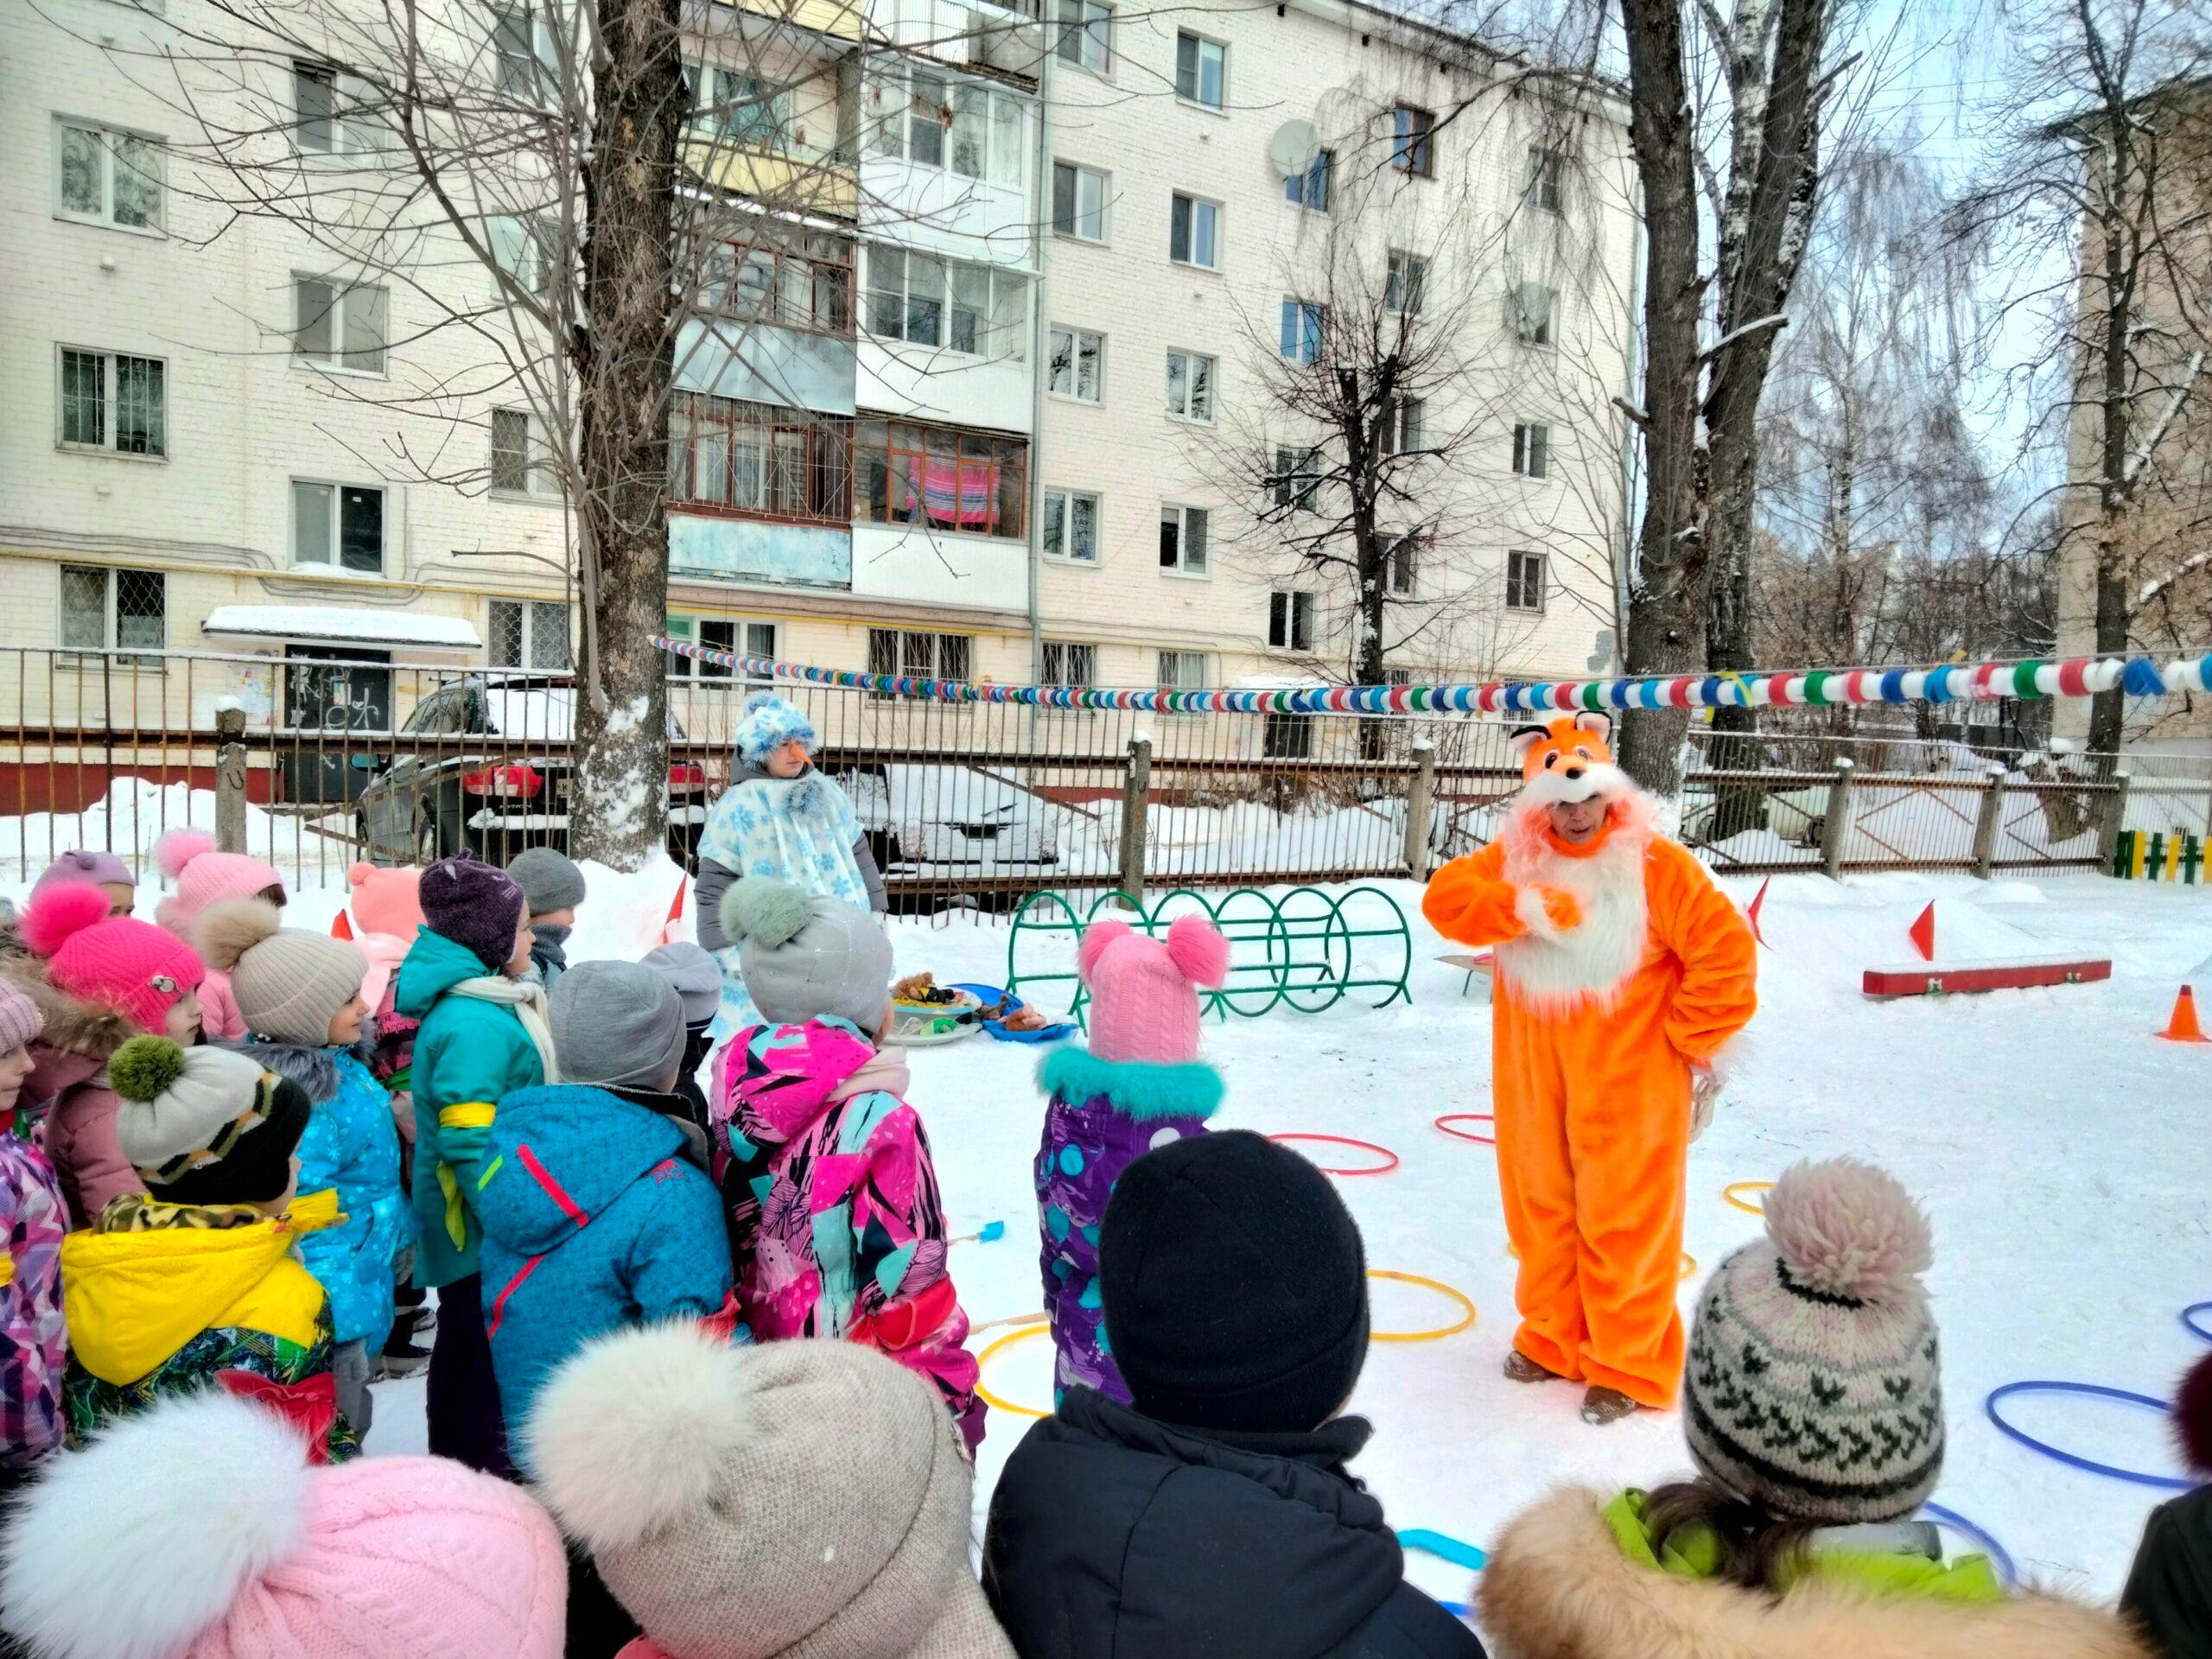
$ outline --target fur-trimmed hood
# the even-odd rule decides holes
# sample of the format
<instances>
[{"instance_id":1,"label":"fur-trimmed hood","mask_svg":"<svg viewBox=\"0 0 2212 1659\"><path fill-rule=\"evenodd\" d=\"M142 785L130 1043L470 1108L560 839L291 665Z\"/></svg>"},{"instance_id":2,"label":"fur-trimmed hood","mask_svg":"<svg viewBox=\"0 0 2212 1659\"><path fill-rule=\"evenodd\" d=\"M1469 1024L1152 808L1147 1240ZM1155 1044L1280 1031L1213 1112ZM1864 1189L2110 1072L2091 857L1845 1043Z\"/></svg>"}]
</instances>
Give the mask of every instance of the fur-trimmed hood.
<instances>
[{"instance_id":1,"label":"fur-trimmed hood","mask_svg":"<svg viewBox=\"0 0 2212 1659\"><path fill-rule=\"evenodd\" d=\"M38 1008L44 1024L36 1045L101 1062L131 1037L143 1034L129 1016L111 1004L77 999L54 986L48 976L45 962L25 949L12 929L0 938L0 977L29 996Z\"/></svg>"},{"instance_id":2,"label":"fur-trimmed hood","mask_svg":"<svg viewBox=\"0 0 2212 1659\"><path fill-rule=\"evenodd\" d=\"M1777 1599L1724 1582L1677 1577L1639 1566L1624 1556L1602 1517L1603 1496L1588 1489L1569 1488L1548 1496L1508 1524L1477 1584L1481 1621L1497 1659L2151 1659L2148 1651L2114 1615L2055 1596L2028 1591L1993 1605L1909 1599L1876 1599L1847 1586L1808 1579Z\"/></svg>"},{"instance_id":3,"label":"fur-trimmed hood","mask_svg":"<svg viewBox=\"0 0 2212 1659\"><path fill-rule=\"evenodd\" d=\"M340 1084L337 1061L340 1052L350 1052L367 1068L373 1057L374 1031L372 1024L365 1019L363 1039L350 1050L251 1040L239 1044L218 1046L235 1049L268 1070L298 1084L314 1103L321 1104L335 1097Z\"/></svg>"},{"instance_id":4,"label":"fur-trimmed hood","mask_svg":"<svg viewBox=\"0 0 2212 1659\"><path fill-rule=\"evenodd\" d=\"M1142 1120L1170 1116L1210 1118L1221 1104L1224 1086L1219 1073L1204 1060L1167 1064L1106 1061L1080 1046L1071 1045L1051 1051L1039 1066L1039 1084L1045 1092L1078 1107L1101 1100L1125 1116Z\"/></svg>"}]
</instances>

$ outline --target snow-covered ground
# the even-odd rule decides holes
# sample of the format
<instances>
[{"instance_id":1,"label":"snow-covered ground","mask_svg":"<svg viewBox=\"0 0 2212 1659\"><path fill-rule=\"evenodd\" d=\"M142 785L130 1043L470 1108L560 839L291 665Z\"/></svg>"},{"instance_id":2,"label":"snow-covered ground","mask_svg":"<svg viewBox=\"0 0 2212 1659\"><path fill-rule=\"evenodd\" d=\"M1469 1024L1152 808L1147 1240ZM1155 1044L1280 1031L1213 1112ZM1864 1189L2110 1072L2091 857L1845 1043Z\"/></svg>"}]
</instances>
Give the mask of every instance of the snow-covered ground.
<instances>
[{"instance_id":1,"label":"snow-covered ground","mask_svg":"<svg viewBox=\"0 0 2212 1659\"><path fill-rule=\"evenodd\" d=\"M2077 1379L2162 1396L2203 1346L2177 1321L2178 1309L2212 1295L2212 1050L2157 1042L2177 987L2197 967L2212 978L2212 893L2077 874L2033 881L1897 874L1830 884L1815 876L1777 877L1763 911L1762 1005L1719 1120L1690 1155L1687 1246L1701 1267L1681 1287L1686 1313L1712 1264L1756 1235L1758 1221L1722 1202L1724 1185L1772 1179L1793 1160L1850 1152L1893 1170L1931 1211L1937 1241L1932 1285L1943 1342L1950 1449L1938 1500L1994 1533L2028 1574L2099 1596L2116 1593L2148 1510L2164 1494L2064 1468L2002 1438L1981 1412L1990 1389L2020 1378ZM1513 1323L1512 1283L1490 1148L1448 1138L1431 1125L1440 1112L1489 1110L1489 1020L1418 917L1418 888L1387 882L1414 925L1413 1003L1210 1025L1207 1047L1229 1083L1223 1126L1360 1136L1399 1154L1395 1173L1339 1183L1365 1234L1370 1265L1438 1278L1471 1296L1481 1313L1475 1328L1440 1342L1377 1344L1352 1405L1376 1421L1376 1437L1357 1466L1401 1528L1427 1527L1484 1545L1515 1510L1556 1481L1649 1484L1688 1468L1675 1416L1644 1414L1604 1431L1579 1421L1579 1389L1508 1384L1498 1373ZM954 1268L965 1306L978 1324L1028 1313L1040 1306L1029 1166L1040 1123L1033 1050L980 1037L912 1053L913 1098L927 1122L956 1232L1004 1220L1003 1240L957 1246ZM2018 957L2026 948L2113 957L2109 982L2030 992L1876 1004L1859 995L1860 970L1912 960L1904 927L1927 899L1939 896L1938 956ZM2177 1472L2161 1417L2119 1404L2056 1398L2015 1401L2014 1421L2079 1454L2139 1470ZM570 957L636 953L656 941L680 877L666 865L626 879L596 870ZM1009 931L963 918L894 923L899 969L1002 984ZM1047 1344L1031 1338L992 1361L985 1382L1002 1397L1043 1405L1049 1398ZM421 1448L420 1381L380 1387L373 1452ZM1377 1281L1376 1325L1402 1331L1448 1321L1455 1312L1431 1292ZM1027 1424L995 1412L979 1467L978 1530L992 1482ZM308 889L294 898L294 925L327 927L343 892ZM1465 1599L1465 1574L1417 1554L1411 1572L1440 1596ZM1067 946L1024 935L1024 969ZM1728 884L1748 904L1756 881Z\"/></svg>"}]
</instances>

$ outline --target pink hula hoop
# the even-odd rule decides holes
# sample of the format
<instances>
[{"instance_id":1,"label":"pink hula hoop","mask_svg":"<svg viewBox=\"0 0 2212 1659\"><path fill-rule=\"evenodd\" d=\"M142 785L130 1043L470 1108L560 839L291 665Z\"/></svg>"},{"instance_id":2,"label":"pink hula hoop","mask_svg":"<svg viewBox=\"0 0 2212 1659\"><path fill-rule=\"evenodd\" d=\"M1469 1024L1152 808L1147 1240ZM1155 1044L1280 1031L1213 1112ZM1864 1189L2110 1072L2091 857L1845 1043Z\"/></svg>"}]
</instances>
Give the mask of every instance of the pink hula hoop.
<instances>
[{"instance_id":1,"label":"pink hula hoop","mask_svg":"<svg viewBox=\"0 0 2212 1659\"><path fill-rule=\"evenodd\" d=\"M1488 1122L1495 1127L1495 1116L1491 1114L1454 1113L1441 1116L1433 1120L1433 1126L1447 1135L1468 1141L1495 1147L1495 1137L1481 1135L1452 1128L1453 1123L1460 1122Z\"/></svg>"},{"instance_id":2,"label":"pink hula hoop","mask_svg":"<svg viewBox=\"0 0 2212 1659\"><path fill-rule=\"evenodd\" d=\"M1389 1173L1399 1166L1400 1160L1395 1153L1373 1143L1351 1138L1316 1133L1291 1132L1272 1135L1268 1138L1277 1142L1312 1141L1344 1147L1375 1154L1389 1160L1376 1167L1340 1168L1315 1164L1325 1173L1338 1176L1370 1176Z\"/></svg>"}]
</instances>

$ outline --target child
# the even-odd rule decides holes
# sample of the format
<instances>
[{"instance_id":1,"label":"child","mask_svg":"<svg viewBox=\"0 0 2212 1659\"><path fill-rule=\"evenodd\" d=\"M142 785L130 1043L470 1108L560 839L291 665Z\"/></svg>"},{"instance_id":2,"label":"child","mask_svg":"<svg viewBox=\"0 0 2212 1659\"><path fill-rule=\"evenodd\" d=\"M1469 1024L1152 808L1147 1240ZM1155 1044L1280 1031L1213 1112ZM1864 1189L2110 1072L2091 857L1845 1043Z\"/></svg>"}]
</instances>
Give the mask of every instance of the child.
<instances>
[{"instance_id":1,"label":"child","mask_svg":"<svg viewBox=\"0 0 2212 1659\"><path fill-rule=\"evenodd\" d=\"M550 994L567 966L564 947L574 929L576 907L585 902L587 892L583 876L575 862L549 846L528 848L508 862L507 873L524 890L534 940L531 954L533 975Z\"/></svg>"},{"instance_id":2,"label":"child","mask_svg":"<svg viewBox=\"0 0 2212 1659\"><path fill-rule=\"evenodd\" d=\"M168 832L157 841L153 850L161 870L177 885L175 893L156 904L156 921L189 944L200 914L210 904L230 899L258 897L281 908L288 902L281 875L272 866L244 855L218 852L213 836L203 830L187 828ZM246 1033L225 976L210 972L201 983L205 1031L212 1039L230 1042L242 1041Z\"/></svg>"},{"instance_id":3,"label":"child","mask_svg":"<svg viewBox=\"0 0 2212 1659\"><path fill-rule=\"evenodd\" d=\"M2212 1356L2206 1357L2185 1376L2177 1393L2173 1414L2177 1435L2185 1465L2204 1484L2158 1506L2149 1517L2119 1605L2161 1659L2212 1659Z\"/></svg>"},{"instance_id":4,"label":"child","mask_svg":"<svg viewBox=\"0 0 2212 1659\"><path fill-rule=\"evenodd\" d=\"M1932 1259L1928 1222L1894 1179L1865 1163L1843 1159L1793 1166L1767 1194L1764 1235L1723 1261L1700 1294L1685 1363L1682 1421L1696 1478L1611 1498L1581 1487L1554 1492L1506 1525L1478 1581L1483 1622L1504 1653L1600 1659L1657 1653L1759 1653L1783 1659L1831 1654L2130 1656L2135 1646L2110 1617L2038 1594L2008 1599L1987 1560L1976 1554L1947 1564L1934 1526L1911 1518L1936 1487L1946 1444L1936 1327L1919 1276Z\"/></svg>"},{"instance_id":5,"label":"child","mask_svg":"<svg viewBox=\"0 0 2212 1659\"><path fill-rule=\"evenodd\" d=\"M1007 1461L991 1503L984 1548L984 1587L1021 1659L1141 1652L1147 1659L1236 1655L1241 1659L1482 1659L1475 1635L1403 1579L1403 1555L1380 1505L1344 1469L1372 1433L1364 1419L1338 1416L1364 1364L1370 1330L1362 1238L1331 1180L1300 1155L1248 1131L1181 1138L1128 1166L1107 1207L1099 1261L1107 1329L1134 1407L1078 1384L1067 1389L1054 1415L1033 1426Z\"/></svg>"},{"instance_id":6,"label":"child","mask_svg":"<svg viewBox=\"0 0 2212 1659\"><path fill-rule=\"evenodd\" d=\"M1109 1195L1124 1168L1151 1148L1205 1130L1224 1093L1219 1074L1199 1059L1200 1009L1195 986L1219 987L1228 966L1228 943L1211 925L1195 914L1177 918L1160 943L1115 919L1093 924L1082 935L1077 963L1090 993L1087 1049L1070 1046L1051 1052L1039 1069L1039 1083L1050 1096L1034 1174L1040 1217L1044 1294L1055 1341L1055 1395L1078 1382L1125 1403L1129 1396L1112 1359L1098 1338L1097 1242Z\"/></svg>"},{"instance_id":7,"label":"child","mask_svg":"<svg viewBox=\"0 0 2212 1659\"><path fill-rule=\"evenodd\" d=\"M315 1468L295 1429L266 1407L213 1390L162 1403L105 1433L88 1450L58 1459L30 1491L0 1543L0 1624L45 1659L562 1659L562 1545L551 1519L522 1489L433 1458L381 1458Z\"/></svg>"},{"instance_id":8,"label":"child","mask_svg":"<svg viewBox=\"0 0 2212 1659\"><path fill-rule=\"evenodd\" d=\"M319 1457L340 1459L355 1451L349 1427L336 1408L327 1295L295 1254L297 1241L337 1221L336 1195L327 1191L296 1199L297 1149L312 1110L300 1087L236 1052L207 1046L187 1051L164 1038L137 1037L118 1051L109 1066L121 1103L116 1124L119 1142L139 1172L143 1190L112 1199L89 1230L71 1234L61 1248L61 1270L72 1352L64 1390L71 1443L80 1444L111 1420L143 1411L160 1397L217 1386L270 1402L297 1423Z\"/></svg>"},{"instance_id":9,"label":"child","mask_svg":"<svg viewBox=\"0 0 2212 1659\"><path fill-rule=\"evenodd\" d=\"M256 899L210 905L200 915L199 936L202 957L228 977L238 1009L251 1034L247 1057L301 1085L314 1109L300 1151L302 1191L335 1190L342 1222L302 1241L301 1255L329 1296L335 1347L334 1368L339 1405L358 1437L365 1438L371 1425L371 1357L380 1350L392 1324L394 1259L415 1236L415 1214L400 1184L399 1144L385 1090L368 1069L361 982L368 961L355 945L327 936L282 927L275 907Z\"/></svg>"},{"instance_id":10,"label":"child","mask_svg":"<svg viewBox=\"0 0 2212 1659\"><path fill-rule=\"evenodd\" d=\"M79 849L65 852L43 872L31 890L33 898L51 886L72 884L90 885L97 887L108 898L110 918L130 916L135 906L136 875L129 865L111 851Z\"/></svg>"},{"instance_id":11,"label":"child","mask_svg":"<svg viewBox=\"0 0 2212 1659\"><path fill-rule=\"evenodd\" d=\"M592 1337L620 1325L673 1317L703 1318L722 1309L733 1283L727 1234L707 1161L705 1140L671 1089L685 1046L680 999L666 981L640 964L592 961L563 975L550 1001L550 1021L563 1083L509 1094L498 1103L474 1201L484 1230L481 1260L485 1315L505 1421L519 1425L549 1373Z\"/></svg>"},{"instance_id":12,"label":"child","mask_svg":"<svg viewBox=\"0 0 2212 1659\"><path fill-rule=\"evenodd\" d=\"M133 1035L156 1033L187 1046L200 1041L201 1011L196 990L206 971L196 952L161 927L127 918L109 918L107 900L99 889L79 883L52 887L32 901L22 918L22 939L46 961L43 974L23 977L28 963L15 964L16 983L40 1002L45 1027L32 1054L37 1066L25 1092L48 1103L44 1144L68 1205L73 1228L88 1226L113 1198L143 1189L115 1135L118 1097L109 1084L106 1067L112 1054Z\"/></svg>"},{"instance_id":13,"label":"child","mask_svg":"<svg viewBox=\"0 0 2212 1659\"><path fill-rule=\"evenodd\" d=\"M502 870L457 855L427 868L418 891L426 924L399 970L396 1003L400 1014L420 1021L410 1076L416 1123L411 1189L419 1225L416 1281L442 1293L428 1382L429 1449L491 1472L507 1472L505 1433L481 1308L478 1255L480 1231L473 1205L496 1102L505 1094L557 1081L543 988L526 981L531 939L522 889Z\"/></svg>"},{"instance_id":14,"label":"child","mask_svg":"<svg viewBox=\"0 0 2212 1659\"><path fill-rule=\"evenodd\" d=\"M589 1548L607 1586L646 1632L623 1659L754 1659L780 1653L835 1656L836 1659L1014 1659L968 1567L972 1472L930 1389L880 1356L846 1344L728 1344L694 1326L671 1324L610 1334L574 1357L543 1389L525 1434L543 1497L571 1535Z\"/></svg>"},{"instance_id":15,"label":"child","mask_svg":"<svg viewBox=\"0 0 2212 1659\"><path fill-rule=\"evenodd\" d=\"M698 1075L713 1046L712 1027L721 995L720 965L698 944L679 941L657 948L643 958L643 965L666 978L677 992L682 1001L686 1041L680 1077L675 1090L692 1109L694 1120L703 1128L708 1122L706 1096Z\"/></svg>"},{"instance_id":16,"label":"child","mask_svg":"<svg viewBox=\"0 0 2212 1659\"><path fill-rule=\"evenodd\" d=\"M772 877L811 893L878 912L887 908L882 881L858 818L841 786L813 768L810 754L819 740L804 711L788 701L765 691L750 698L734 734L735 756L730 785L716 800L699 837L696 896L700 944L723 963L724 1029L730 1032L760 1023L762 1016L747 994L738 967L736 944L721 924L721 903L731 886L741 878Z\"/></svg>"},{"instance_id":17,"label":"child","mask_svg":"<svg viewBox=\"0 0 2212 1659\"><path fill-rule=\"evenodd\" d=\"M721 922L738 949L744 979L768 1024L739 1031L721 1051L711 1106L721 1190L728 1209L741 1312L758 1340L821 1336L875 1345L935 1382L973 1451L983 1434L982 1408L974 1394L979 1366L963 1347L969 1326L950 1279L938 1187L922 1122L904 1096L910 1080L903 1055L877 1046L889 1027L893 949L881 926L866 911L763 877L747 877L724 896Z\"/></svg>"},{"instance_id":18,"label":"child","mask_svg":"<svg viewBox=\"0 0 2212 1659\"><path fill-rule=\"evenodd\" d=\"M33 1000L12 986L0 982L0 1224L6 1239L6 1278L0 1284L0 1497L15 1489L37 1461L62 1443L60 1389L68 1347L61 1304L59 1256L68 1224L66 1202L53 1168L33 1136L22 1091L35 1068L30 1046L41 1034L41 1017Z\"/></svg>"}]
</instances>

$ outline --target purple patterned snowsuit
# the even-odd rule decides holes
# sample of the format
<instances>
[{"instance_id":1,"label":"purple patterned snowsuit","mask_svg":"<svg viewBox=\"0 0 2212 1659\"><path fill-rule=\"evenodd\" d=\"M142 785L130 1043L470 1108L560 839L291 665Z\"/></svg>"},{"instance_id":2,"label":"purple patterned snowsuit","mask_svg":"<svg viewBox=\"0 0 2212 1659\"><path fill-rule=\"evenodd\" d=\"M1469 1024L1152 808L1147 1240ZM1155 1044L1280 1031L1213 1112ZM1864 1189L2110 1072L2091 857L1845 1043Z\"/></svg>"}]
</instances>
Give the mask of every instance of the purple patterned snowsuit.
<instances>
[{"instance_id":1,"label":"purple patterned snowsuit","mask_svg":"<svg viewBox=\"0 0 2212 1659\"><path fill-rule=\"evenodd\" d=\"M58 1178L43 1152L0 1118L0 1238L4 1238L10 1273L0 1293L0 1470L11 1476L26 1470L63 1441L61 1390L67 1351L60 1281L60 1250L68 1229L68 1216Z\"/></svg>"},{"instance_id":2,"label":"purple patterned snowsuit","mask_svg":"<svg viewBox=\"0 0 2212 1659\"><path fill-rule=\"evenodd\" d=\"M1050 1095L1034 1173L1040 1217L1043 1288L1056 1349L1055 1405L1068 1385L1082 1383L1126 1404L1130 1396L1112 1357L1096 1281L1098 1232L1112 1189L1125 1167L1153 1148L1206 1130L1206 1121L1219 1106L1224 1086L1217 1073L1205 1063L1165 1064L1105 1062L1080 1047L1056 1049L1039 1069L1039 1084Z\"/></svg>"}]
</instances>

